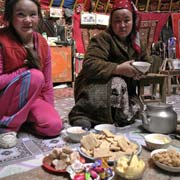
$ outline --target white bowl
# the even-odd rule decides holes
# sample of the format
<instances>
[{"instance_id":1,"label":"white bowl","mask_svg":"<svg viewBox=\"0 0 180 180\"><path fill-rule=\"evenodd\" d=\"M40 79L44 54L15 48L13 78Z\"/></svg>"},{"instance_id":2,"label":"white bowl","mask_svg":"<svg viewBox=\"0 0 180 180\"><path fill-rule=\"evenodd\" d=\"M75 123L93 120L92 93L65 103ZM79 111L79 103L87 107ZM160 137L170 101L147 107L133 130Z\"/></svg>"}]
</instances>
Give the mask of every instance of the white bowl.
<instances>
[{"instance_id":1,"label":"white bowl","mask_svg":"<svg viewBox=\"0 0 180 180\"><path fill-rule=\"evenodd\" d=\"M112 124L100 124L98 125L97 125L93 128L97 131L95 132L101 132L103 130L107 130L114 134L116 133L116 126L115 126Z\"/></svg>"},{"instance_id":2,"label":"white bowl","mask_svg":"<svg viewBox=\"0 0 180 180\"><path fill-rule=\"evenodd\" d=\"M150 68L151 64L147 62L139 61L135 61L137 62L133 62L132 65L133 66L139 71L144 74L148 72Z\"/></svg>"},{"instance_id":3,"label":"white bowl","mask_svg":"<svg viewBox=\"0 0 180 180\"><path fill-rule=\"evenodd\" d=\"M152 157L154 157L152 156L157 153L164 152L168 151L168 149L157 149L151 152L151 159L152 158L153 160L154 163L160 168L167 171L172 172L180 172L180 167L177 167L169 166L160 162L156 160L155 161Z\"/></svg>"},{"instance_id":4,"label":"white bowl","mask_svg":"<svg viewBox=\"0 0 180 180\"><path fill-rule=\"evenodd\" d=\"M146 144L146 147L151 150L158 149L167 148L170 144L172 140L170 137L170 136L162 134L154 133L150 134L144 136Z\"/></svg>"},{"instance_id":5,"label":"white bowl","mask_svg":"<svg viewBox=\"0 0 180 180\"><path fill-rule=\"evenodd\" d=\"M89 134L89 131L82 129L82 127L78 126L73 126L75 127L71 127L67 128L66 132L68 136L72 141L76 142L80 142L81 138L86 135Z\"/></svg>"}]
</instances>

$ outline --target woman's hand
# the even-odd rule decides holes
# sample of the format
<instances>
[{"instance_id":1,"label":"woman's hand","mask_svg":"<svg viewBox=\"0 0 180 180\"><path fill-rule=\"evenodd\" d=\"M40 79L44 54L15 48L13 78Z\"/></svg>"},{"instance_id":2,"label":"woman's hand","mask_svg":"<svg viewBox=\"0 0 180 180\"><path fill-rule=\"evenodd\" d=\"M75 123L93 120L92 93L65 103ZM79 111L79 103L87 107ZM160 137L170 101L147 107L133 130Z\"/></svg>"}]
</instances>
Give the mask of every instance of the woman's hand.
<instances>
[{"instance_id":1,"label":"woman's hand","mask_svg":"<svg viewBox=\"0 0 180 180\"><path fill-rule=\"evenodd\" d=\"M121 75L129 77L131 77L136 80L138 80L144 77L146 75L144 75L133 67L132 64L133 61L134 63L134 60L129 60L131 61L127 61L121 64L117 65L117 66L114 72L115 75Z\"/></svg>"}]
</instances>

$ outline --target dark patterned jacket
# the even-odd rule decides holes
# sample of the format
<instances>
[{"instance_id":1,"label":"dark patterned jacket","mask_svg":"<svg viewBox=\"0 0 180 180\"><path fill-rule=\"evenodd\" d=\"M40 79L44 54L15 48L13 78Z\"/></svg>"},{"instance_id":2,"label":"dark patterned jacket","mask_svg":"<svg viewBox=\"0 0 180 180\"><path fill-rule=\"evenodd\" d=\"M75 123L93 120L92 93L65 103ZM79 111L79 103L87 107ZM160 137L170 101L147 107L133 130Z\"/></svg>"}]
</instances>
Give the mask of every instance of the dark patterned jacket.
<instances>
[{"instance_id":1,"label":"dark patterned jacket","mask_svg":"<svg viewBox=\"0 0 180 180\"><path fill-rule=\"evenodd\" d=\"M75 81L75 87L74 91L75 97L75 105L69 114L69 120L71 125L74 120L82 119L90 121L94 124L107 123L111 123L113 122L111 114L110 100L111 88L111 79L113 76L113 72L117 65L126 61L132 60L133 59L137 61L147 61L151 62L151 58L147 55L145 49L142 48L141 54L136 53L130 42L129 46L126 50L122 42L111 32L112 31L108 29L93 37L90 42L84 60L82 69ZM129 96L136 96L136 90L137 82L131 78L123 77L127 83Z\"/></svg>"}]
</instances>

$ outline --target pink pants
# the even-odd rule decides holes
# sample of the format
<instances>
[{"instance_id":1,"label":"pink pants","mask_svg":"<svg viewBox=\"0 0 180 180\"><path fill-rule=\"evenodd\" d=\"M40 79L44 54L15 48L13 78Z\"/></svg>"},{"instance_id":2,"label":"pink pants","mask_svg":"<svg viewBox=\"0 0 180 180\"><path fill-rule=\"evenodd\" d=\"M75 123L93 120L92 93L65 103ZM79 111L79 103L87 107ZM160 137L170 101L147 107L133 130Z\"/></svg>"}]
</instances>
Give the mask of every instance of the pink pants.
<instances>
[{"instance_id":1,"label":"pink pants","mask_svg":"<svg viewBox=\"0 0 180 180\"><path fill-rule=\"evenodd\" d=\"M55 136L59 134L62 128L62 121L59 116L58 112L55 110L53 106L41 98L41 91L44 84L44 77L41 71L33 69L34 70L24 72L13 80L0 96L0 133L11 131L18 131L22 125L22 124L26 122L30 122L31 126L29 128L36 134L44 136Z\"/></svg>"}]
</instances>

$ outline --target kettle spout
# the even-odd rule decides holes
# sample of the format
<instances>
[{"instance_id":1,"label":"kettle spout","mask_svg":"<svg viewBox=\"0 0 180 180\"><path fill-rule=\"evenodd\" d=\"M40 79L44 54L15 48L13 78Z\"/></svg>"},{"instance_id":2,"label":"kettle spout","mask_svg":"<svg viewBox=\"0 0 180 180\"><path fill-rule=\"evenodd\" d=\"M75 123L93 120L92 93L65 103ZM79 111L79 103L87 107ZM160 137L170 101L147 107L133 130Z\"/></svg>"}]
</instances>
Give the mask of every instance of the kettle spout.
<instances>
[{"instance_id":1,"label":"kettle spout","mask_svg":"<svg viewBox=\"0 0 180 180\"><path fill-rule=\"evenodd\" d=\"M141 113L141 117L143 122L143 124L148 125L149 123L146 111L142 111Z\"/></svg>"}]
</instances>

